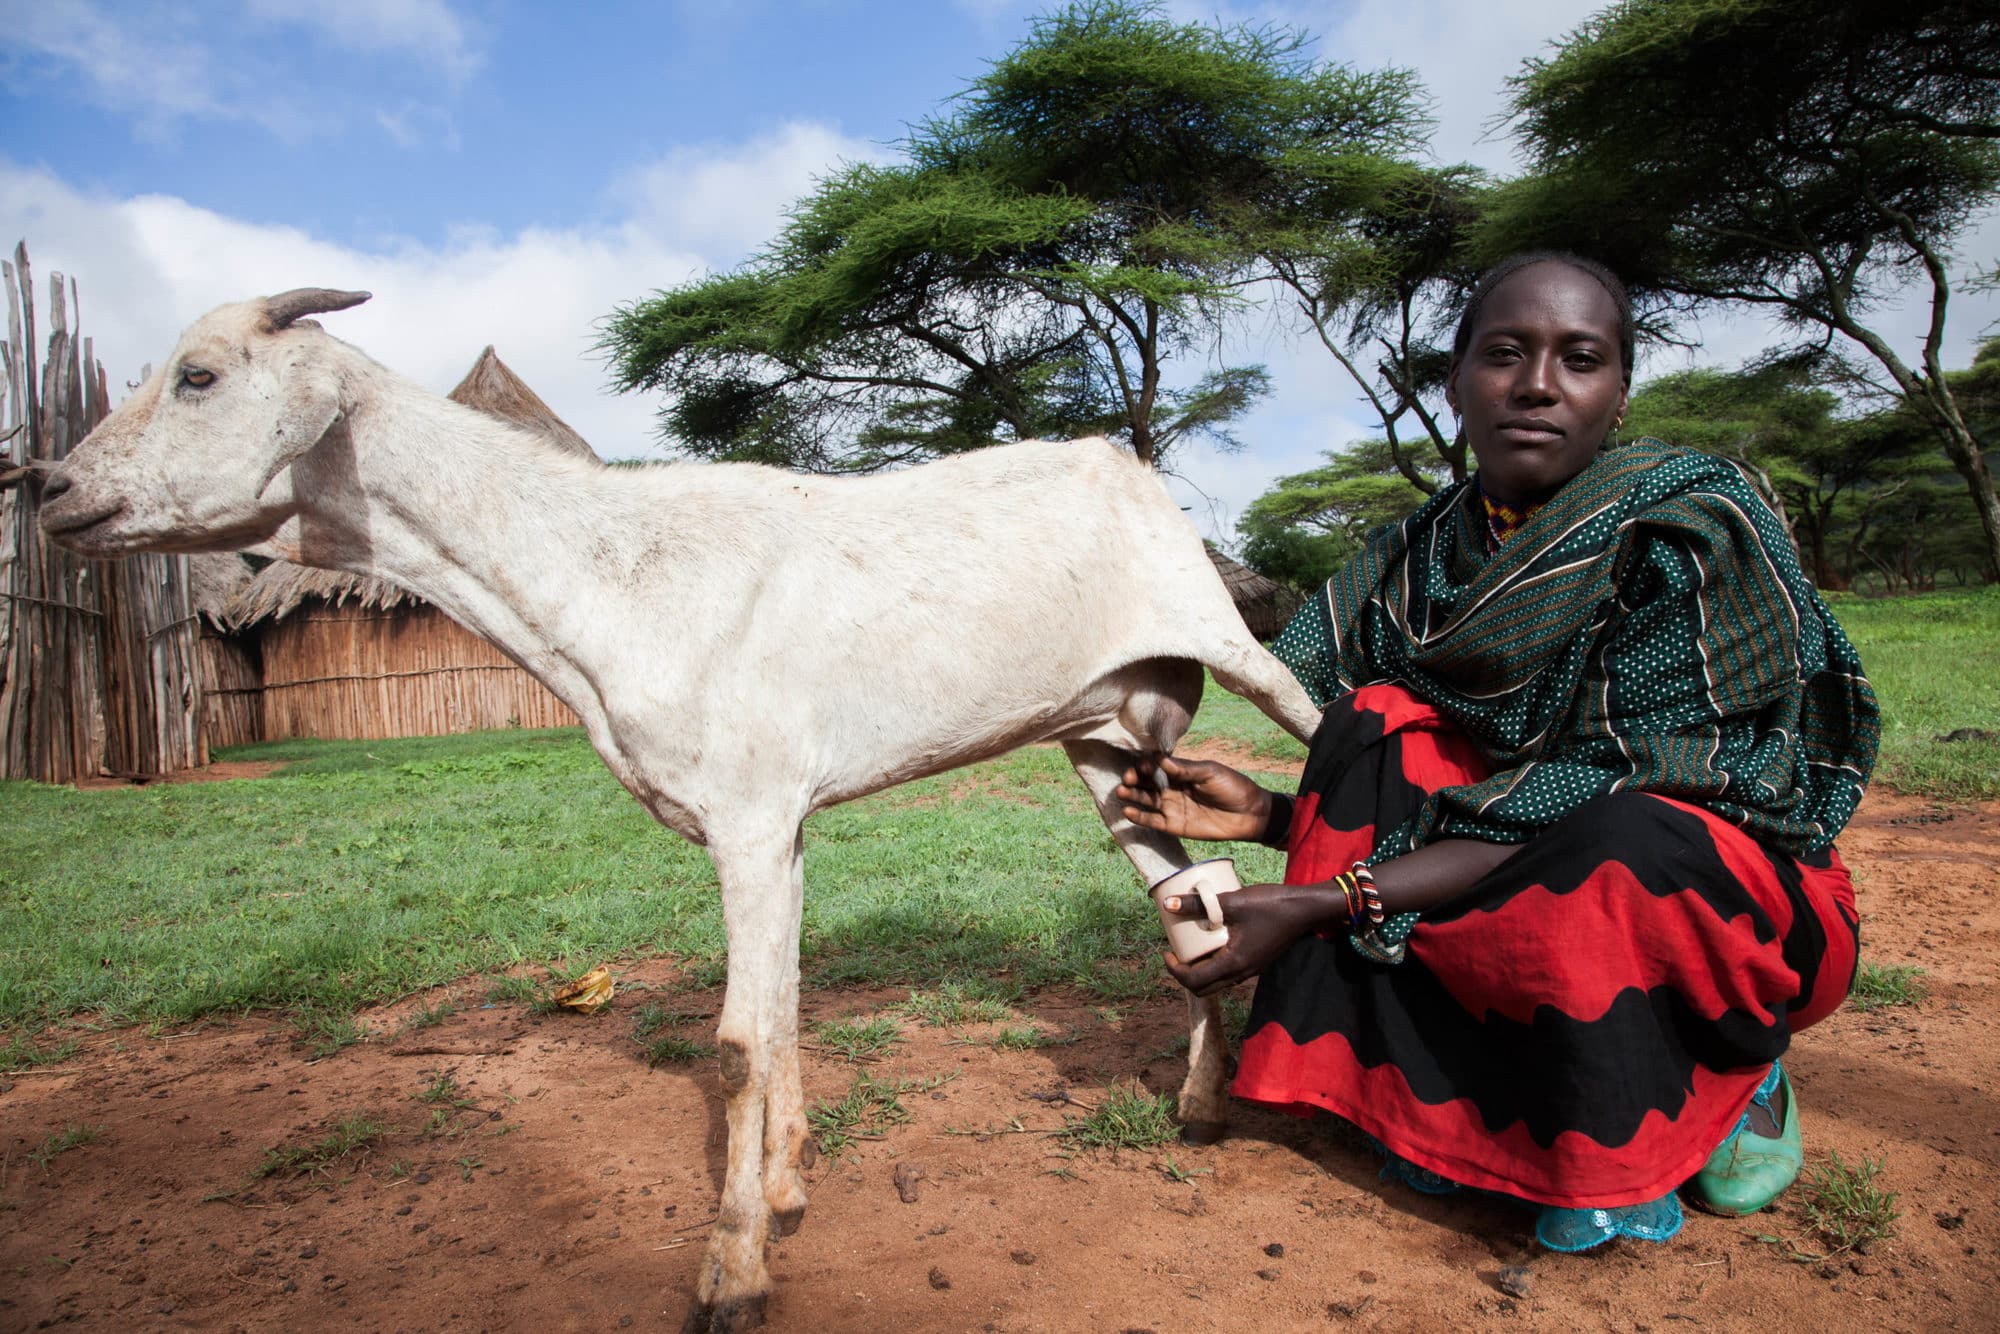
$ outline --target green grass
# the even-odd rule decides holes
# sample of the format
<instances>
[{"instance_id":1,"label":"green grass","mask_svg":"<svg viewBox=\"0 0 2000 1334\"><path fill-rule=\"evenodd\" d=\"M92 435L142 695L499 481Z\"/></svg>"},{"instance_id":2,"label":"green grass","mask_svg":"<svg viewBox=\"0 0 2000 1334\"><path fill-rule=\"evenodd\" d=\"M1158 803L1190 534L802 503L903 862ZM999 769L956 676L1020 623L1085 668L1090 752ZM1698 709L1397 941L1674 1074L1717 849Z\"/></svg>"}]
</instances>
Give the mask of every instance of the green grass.
<instances>
[{"instance_id":1,"label":"green grass","mask_svg":"<svg viewBox=\"0 0 2000 1334\"><path fill-rule=\"evenodd\" d=\"M1886 965L1863 960L1859 965L1848 999L1855 1008L1863 1011L1892 1006L1915 1005L1924 998L1927 990L1922 980L1924 969L1913 965Z\"/></svg>"},{"instance_id":2,"label":"green grass","mask_svg":"<svg viewBox=\"0 0 2000 1334\"><path fill-rule=\"evenodd\" d=\"M972 1024L1001 1022L1011 1017L1013 1003L1021 999L1018 989L1002 987L985 979L976 979L970 982L948 982L937 989L912 993L900 1009L925 1027L955 1027Z\"/></svg>"},{"instance_id":3,"label":"green grass","mask_svg":"<svg viewBox=\"0 0 2000 1334\"><path fill-rule=\"evenodd\" d=\"M1882 1164L1867 1158L1849 1166L1837 1153L1830 1153L1826 1162L1809 1167L1802 1182L1802 1202L1808 1224L1836 1251L1862 1248L1892 1235L1899 1212L1895 1209L1896 1193L1883 1189L1878 1180Z\"/></svg>"},{"instance_id":4,"label":"green grass","mask_svg":"<svg viewBox=\"0 0 2000 1334\"><path fill-rule=\"evenodd\" d=\"M46 1137L38 1148L29 1154L30 1159L46 1170L50 1162L59 1155L97 1140L103 1133L101 1127L82 1124L73 1124Z\"/></svg>"},{"instance_id":5,"label":"green grass","mask_svg":"<svg viewBox=\"0 0 2000 1334\"><path fill-rule=\"evenodd\" d=\"M722 980L725 935L712 871L702 851L658 827L610 777L578 731L511 730L452 737L362 742L282 742L229 751L227 758L290 762L269 779L85 791L21 783L0 784L0 1048L17 1061L42 1048L23 1036L65 1016L88 1014L102 1022L174 1021L259 1007L299 1010L315 1044L333 1041L358 1008L486 972L488 1000L537 1006L548 990L529 969L662 953L684 964L684 988ZM936 1014L948 1013L951 983L973 1012L1040 987L1069 983L1113 1003L1165 992L1155 915L1059 750L1039 747L823 812L808 825L803 961L807 985L900 986L941 997ZM1279 853L1237 848L1245 878L1277 878ZM971 795L950 797L969 778Z\"/></svg>"},{"instance_id":6,"label":"green grass","mask_svg":"<svg viewBox=\"0 0 2000 1334\"><path fill-rule=\"evenodd\" d=\"M899 1023L887 1016L874 1016L869 1018L855 1017L820 1022L814 1026L812 1032L815 1043L830 1054L837 1055L849 1062L879 1058L904 1039Z\"/></svg>"},{"instance_id":7,"label":"green grass","mask_svg":"<svg viewBox=\"0 0 2000 1334\"><path fill-rule=\"evenodd\" d=\"M642 1043L644 1059L650 1067L672 1064L689 1064L711 1059L717 1055L717 1050L712 1044L675 1034L666 1034Z\"/></svg>"},{"instance_id":8,"label":"green grass","mask_svg":"<svg viewBox=\"0 0 2000 1334\"><path fill-rule=\"evenodd\" d=\"M77 1050L80 1041L73 1037L54 1041L47 1045L38 1045L31 1034L24 1030L15 1030L0 1046L0 1073L58 1063L67 1059Z\"/></svg>"},{"instance_id":9,"label":"green grass","mask_svg":"<svg viewBox=\"0 0 2000 1334\"><path fill-rule=\"evenodd\" d=\"M389 1128L365 1113L357 1113L344 1118L319 1140L303 1145L277 1146L267 1150L264 1159L251 1174L252 1180L275 1176L317 1175L325 1172L347 1155L367 1147L390 1132Z\"/></svg>"},{"instance_id":10,"label":"green grass","mask_svg":"<svg viewBox=\"0 0 2000 1334\"><path fill-rule=\"evenodd\" d=\"M291 1019L297 1042L305 1049L311 1059L324 1059L347 1047L366 1040L370 1033L350 1014L344 1014L310 1004L294 1009Z\"/></svg>"},{"instance_id":11,"label":"green grass","mask_svg":"<svg viewBox=\"0 0 2000 1334\"><path fill-rule=\"evenodd\" d=\"M1174 1117L1175 1101L1172 1095L1151 1093L1135 1085L1118 1085L1107 1088L1096 1108L1081 1118L1067 1118L1058 1138L1075 1149L1101 1149L1112 1150L1153 1148L1177 1139L1180 1128Z\"/></svg>"},{"instance_id":12,"label":"green grass","mask_svg":"<svg viewBox=\"0 0 2000 1334\"><path fill-rule=\"evenodd\" d=\"M1899 790L1954 801L2000 798L2000 586L1893 598L1839 596L1829 599L1837 618L1853 641L1883 709L1883 741L1876 779ZM1936 739L1962 729L1978 729L1994 735L1990 739L1947 742Z\"/></svg>"},{"instance_id":13,"label":"green grass","mask_svg":"<svg viewBox=\"0 0 2000 1334\"><path fill-rule=\"evenodd\" d=\"M839 1100L817 1099L807 1110L808 1125L821 1152L837 1157L859 1140L878 1140L884 1138L888 1127L908 1122L911 1116L900 1100L904 1094L930 1091L949 1081L951 1076L918 1079L880 1080L865 1070L858 1072L847 1093Z\"/></svg>"}]
</instances>

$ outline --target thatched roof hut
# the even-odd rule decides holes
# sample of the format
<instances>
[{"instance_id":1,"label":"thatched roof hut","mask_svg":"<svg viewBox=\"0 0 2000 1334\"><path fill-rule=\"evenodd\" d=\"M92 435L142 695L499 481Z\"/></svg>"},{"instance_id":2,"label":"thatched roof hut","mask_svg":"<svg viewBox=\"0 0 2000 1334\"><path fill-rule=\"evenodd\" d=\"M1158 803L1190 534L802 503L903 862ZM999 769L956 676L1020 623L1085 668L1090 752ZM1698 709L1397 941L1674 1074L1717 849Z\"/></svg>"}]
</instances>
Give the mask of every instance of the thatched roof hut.
<instances>
[{"instance_id":1,"label":"thatched roof hut","mask_svg":"<svg viewBox=\"0 0 2000 1334\"><path fill-rule=\"evenodd\" d=\"M222 646L210 653L219 680L210 720L226 738L216 745L293 736L368 738L435 734L505 726L561 726L575 723L575 716L512 660L406 590L388 581L275 561L241 578L250 568L238 558L241 571L213 570L208 581L217 591L237 580L231 591L201 608L218 627L230 631L237 657L257 659L253 683L245 684L242 661L230 663ZM487 346L448 398L526 427L560 450L597 461L594 451ZM254 727L225 715L223 704L234 696L256 699Z\"/></svg>"},{"instance_id":2,"label":"thatched roof hut","mask_svg":"<svg viewBox=\"0 0 2000 1334\"><path fill-rule=\"evenodd\" d=\"M1296 592L1239 563L1211 544L1207 544L1208 553L1245 622L1256 637L1268 641L1280 632L1300 607L1302 600Z\"/></svg>"}]
</instances>

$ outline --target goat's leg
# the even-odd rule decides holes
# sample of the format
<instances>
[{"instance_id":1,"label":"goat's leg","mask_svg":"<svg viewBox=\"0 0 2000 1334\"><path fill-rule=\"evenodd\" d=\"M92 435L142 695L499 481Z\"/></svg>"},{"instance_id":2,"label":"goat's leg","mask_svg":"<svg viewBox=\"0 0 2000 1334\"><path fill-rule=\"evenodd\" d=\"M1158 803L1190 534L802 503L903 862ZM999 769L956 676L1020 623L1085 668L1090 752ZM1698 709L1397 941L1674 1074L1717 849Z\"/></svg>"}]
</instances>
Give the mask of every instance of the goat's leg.
<instances>
[{"instance_id":1,"label":"goat's leg","mask_svg":"<svg viewBox=\"0 0 2000 1334\"><path fill-rule=\"evenodd\" d=\"M809 1136L803 1103L802 1075L798 1043L799 977L798 943L803 893L803 844L795 841L788 887L790 947L782 952L783 969L775 1011L764 1120L764 1190L776 1236L789 1236L800 1225L808 1202L803 1173L816 1159L818 1149Z\"/></svg>"},{"instance_id":2,"label":"goat's leg","mask_svg":"<svg viewBox=\"0 0 2000 1334\"><path fill-rule=\"evenodd\" d=\"M771 1284L764 1256L773 1221L767 1186L767 1152L772 1143L768 1116L774 1079L782 1086L787 1068L796 1082L796 1011L781 1013L789 995L794 1008L802 885L800 835L796 825L791 831L754 839L711 839L709 850L720 880L728 942L728 981L718 1035L722 1084L727 1097L727 1161L720 1205L683 1333L731 1334L761 1326ZM797 1210L803 1210L803 1189L794 1178ZM776 1139L785 1143L789 1133L779 1130Z\"/></svg>"},{"instance_id":3,"label":"goat's leg","mask_svg":"<svg viewBox=\"0 0 2000 1334\"><path fill-rule=\"evenodd\" d=\"M1270 652L1245 635L1240 641L1222 645L1206 661L1218 684L1249 701L1300 741L1309 744L1323 716L1299 681Z\"/></svg>"},{"instance_id":4,"label":"goat's leg","mask_svg":"<svg viewBox=\"0 0 2000 1334\"><path fill-rule=\"evenodd\" d=\"M1063 745L1074 768L1092 794L1102 819L1145 883L1151 885L1191 863L1180 839L1126 821L1114 791L1132 757L1117 747L1101 741L1065 741ZM1177 1100L1183 1141L1196 1144L1212 1143L1221 1138L1227 1126L1227 1045L1218 997L1198 998L1189 993L1190 1029L1189 1068Z\"/></svg>"}]
</instances>

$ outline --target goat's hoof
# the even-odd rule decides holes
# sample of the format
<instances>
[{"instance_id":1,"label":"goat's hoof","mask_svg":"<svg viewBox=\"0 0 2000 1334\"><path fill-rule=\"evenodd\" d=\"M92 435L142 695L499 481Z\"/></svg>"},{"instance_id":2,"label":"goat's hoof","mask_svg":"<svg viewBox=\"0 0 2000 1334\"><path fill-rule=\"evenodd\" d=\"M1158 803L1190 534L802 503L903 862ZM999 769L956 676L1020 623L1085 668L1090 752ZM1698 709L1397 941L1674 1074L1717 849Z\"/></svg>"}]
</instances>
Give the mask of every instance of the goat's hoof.
<instances>
[{"instance_id":1,"label":"goat's hoof","mask_svg":"<svg viewBox=\"0 0 2000 1334\"><path fill-rule=\"evenodd\" d=\"M692 1303L682 1326L682 1334L741 1334L761 1327L765 1322L766 1294L761 1293L751 1296L708 1304L697 1301Z\"/></svg>"},{"instance_id":2,"label":"goat's hoof","mask_svg":"<svg viewBox=\"0 0 2000 1334\"><path fill-rule=\"evenodd\" d=\"M797 1231L801 1224L806 1211L805 1206L801 1205L793 1208L773 1210L770 1225L772 1235L779 1238L788 1237Z\"/></svg>"},{"instance_id":3,"label":"goat's hoof","mask_svg":"<svg viewBox=\"0 0 2000 1334\"><path fill-rule=\"evenodd\" d=\"M1190 1120L1182 1125L1180 1136L1182 1142L1189 1145L1200 1146L1212 1145L1223 1139L1227 1131L1227 1122L1219 1120Z\"/></svg>"}]
</instances>

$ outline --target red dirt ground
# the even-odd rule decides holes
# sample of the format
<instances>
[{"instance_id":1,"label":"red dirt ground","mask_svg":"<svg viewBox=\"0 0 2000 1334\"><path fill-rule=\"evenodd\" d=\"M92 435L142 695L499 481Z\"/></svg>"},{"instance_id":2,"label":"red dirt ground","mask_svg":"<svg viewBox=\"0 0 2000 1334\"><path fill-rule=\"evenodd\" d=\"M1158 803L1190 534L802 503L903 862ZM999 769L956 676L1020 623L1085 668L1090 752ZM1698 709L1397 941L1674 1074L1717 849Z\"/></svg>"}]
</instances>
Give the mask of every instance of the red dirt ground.
<instances>
[{"instance_id":1,"label":"red dirt ground","mask_svg":"<svg viewBox=\"0 0 2000 1334\"><path fill-rule=\"evenodd\" d=\"M1077 1110L1043 1099L1059 1088L1094 1103L1108 1081L1136 1076L1158 1091L1178 1083L1181 1004L1163 994L1111 1018L1075 996L1043 995L1029 1009L1044 1026L1075 1029L1074 1044L1003 1054L918 1026L874 1074L951 1080L903 1099L911 1119L812 1172L813 1201L801 1232L773 1247L771 1327L779 1331L1337 1329L2000 1329L2000 1042L2000 804L1950 810L1878 792L1842 842L1860 886L1867 958L1924 967L1930 994L1920 1007L1841 1012L1800 1038L1788 1060L1799 1088L1809 1159L1877 1157L1902 1213L1894 1239L1820 1263L1796 1263L1760 1233L1812 1247L1794 1192L1775 1211L1742 1221L1692 1214L1682 1235L1664 1247L1624 1243L1578 1258L1535 1252L1525 1212L1491 1199L1428 1198L1378 1182L1373 1156L1328 1126L1239 1107L1232 1137L1214 1148L1160 1151L1058 1158L1048 1131ZM309 1061L272 1017L203 1025L184 1033L109 1032L59 1066L0 1078L0 1329L649 1329L677 1327L715 1205L724 1134L713 1062L648 1069L631 1034L632 1011L651 999L713 1018L716 992L676 997L671 966L644 962L624 969L614 1005L596 1018L487 1005L473 981L455 990L465 1009L441 1023ZM357 1112L393 1129L323 1173L249 1178L272 1146L306 1146ZM433 1108L414 1097L444 1071L469 1099L438 1133L424 1133ZM855 1071L831 1053L807 1052L808 1096L839 1097ZM881 1007L902 993L813 992L808 1021ZM98 1139L38 1164L31 1155L52 1134L79 1123L102 1128ZM386 1035L433 993L363 1016ZM914 1203L902 1203L891 1176L898 1163L922 1166ZM1526 1296L1501 1291L1501 1269L1528 1266Z\"/></svg>"}]
</instances>

